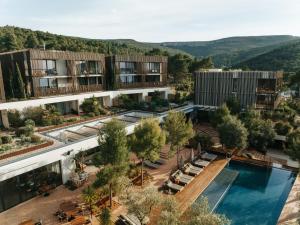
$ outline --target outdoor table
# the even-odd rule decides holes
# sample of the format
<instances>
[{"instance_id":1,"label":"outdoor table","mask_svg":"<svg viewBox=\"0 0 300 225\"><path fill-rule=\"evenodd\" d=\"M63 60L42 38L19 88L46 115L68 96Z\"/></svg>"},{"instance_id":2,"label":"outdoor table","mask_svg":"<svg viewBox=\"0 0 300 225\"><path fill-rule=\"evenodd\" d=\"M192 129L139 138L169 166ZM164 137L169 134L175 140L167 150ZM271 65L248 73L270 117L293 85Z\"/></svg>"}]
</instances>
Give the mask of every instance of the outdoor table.
<instances>
[{"instance_id":1,"label":"outdoor table","mask_svg":"<svg viewBox=\"0 0 300 225\"><path fill-rule=\"evenodd\" d=\"M68 201L66 202L64 202L60 204L60 209L65 212L68 211L76 209L76 204L74 202Z\"/></svg>"},{"instance_id":2,"label":"outdoor table","mask_svg":"<svg viewBox=\"0 0 300 225\"><path fill-rule=\"evenodd\" d=\"M34 225L36 224L32 221L34 220L29 219L31 220L27 220L23 222L19 223L19 225Z\"/></svg>"},{"instance_id":3,"label":"outdoor table","mask_svg":"<svg viewBox=\"0 0 300 225\"><path fill-rule=\"evenodd\" d=\"M82 225L86 224L86 220L84 216L79 216L74 219L75 220L70 221L71 223L71 225Z\"/></svg>"}]
</instances>

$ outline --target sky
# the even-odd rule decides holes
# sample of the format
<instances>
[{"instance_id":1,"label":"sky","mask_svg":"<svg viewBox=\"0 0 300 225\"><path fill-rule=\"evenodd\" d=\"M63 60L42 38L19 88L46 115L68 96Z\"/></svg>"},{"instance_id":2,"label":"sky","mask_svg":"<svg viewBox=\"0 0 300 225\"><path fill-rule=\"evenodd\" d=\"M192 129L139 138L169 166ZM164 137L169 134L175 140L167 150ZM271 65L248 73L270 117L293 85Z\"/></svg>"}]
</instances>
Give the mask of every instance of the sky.
<instances>
[{"instance_id":1,"label":"sky","mask_svg":"<svg viewBox=\"0 0 300 225\"><path fill-rule=\"evenodd\" d=\"M149 42L184 41L200 41L211 40L234 36L275 35L289 35L300 36L300 0L0 0L0 26L11 25L65 35L99 39L134 39L138 41Z\"/></svg>"}]
</instances>

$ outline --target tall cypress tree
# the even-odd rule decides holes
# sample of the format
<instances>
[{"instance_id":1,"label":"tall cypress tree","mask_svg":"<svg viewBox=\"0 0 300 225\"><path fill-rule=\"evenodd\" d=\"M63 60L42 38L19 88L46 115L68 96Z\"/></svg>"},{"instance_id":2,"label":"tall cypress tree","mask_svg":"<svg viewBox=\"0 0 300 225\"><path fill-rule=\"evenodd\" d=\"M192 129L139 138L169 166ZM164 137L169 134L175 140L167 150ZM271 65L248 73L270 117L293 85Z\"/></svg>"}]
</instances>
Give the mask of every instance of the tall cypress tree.
<instances>
[{"instance_id":1,"label":"tall cypress tree","mask_svg":"<svg viewBox=\"0 0 300 225\"><path fill-rule=\"evenodd\" d=\"M16 70L15 83L16 87L15 92L15 97L22 99L26 98L25 85L23 80L22 75L19 68L18 64L16 62Z\"/></svg>"},{"instance_id":2,"label":"tall cypress tree","mask_svg":"<svg viewBox=\"0 0 300 225\"><path fill-rule=\"evenodd\" d=\"M29 48L38 48L39 46L39 42L37 38L35 33L30 33L27 37L25 44L26 47Z\"/></svg>"}]
</instances>

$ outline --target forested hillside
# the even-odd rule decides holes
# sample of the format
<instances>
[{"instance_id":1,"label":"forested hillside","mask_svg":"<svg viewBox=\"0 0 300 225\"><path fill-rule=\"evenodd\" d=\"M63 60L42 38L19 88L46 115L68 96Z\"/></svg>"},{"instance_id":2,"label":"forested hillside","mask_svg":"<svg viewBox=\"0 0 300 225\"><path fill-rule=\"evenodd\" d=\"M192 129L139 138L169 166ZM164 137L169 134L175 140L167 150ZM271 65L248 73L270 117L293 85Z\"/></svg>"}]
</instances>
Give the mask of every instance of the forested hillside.
<instances>
[{"instance_id":1,"label":"forested hillside","mask_svg":"<svg viewBox=\"0 0 300 225\"><path fill-rule=\"evenodd\" d=\"M293 72L298 71L300 70L300 41L290 43L282 46L264 54L258 56L237 64L233 67L240 68L246 68L258 70L281 70Z\"/></svg>"}]
</instances>

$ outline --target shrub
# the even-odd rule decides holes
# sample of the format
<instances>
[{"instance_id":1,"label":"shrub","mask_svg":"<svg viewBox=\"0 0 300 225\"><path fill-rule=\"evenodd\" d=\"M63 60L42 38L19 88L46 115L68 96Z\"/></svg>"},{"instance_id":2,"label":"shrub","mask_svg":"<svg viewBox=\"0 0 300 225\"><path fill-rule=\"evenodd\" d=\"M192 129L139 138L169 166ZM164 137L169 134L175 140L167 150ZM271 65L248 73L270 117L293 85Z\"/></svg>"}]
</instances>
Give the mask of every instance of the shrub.
<instances>
[{"instance_id":1,"label":"shrub","mask_svg":"<svg viewBox=\"0 0 300 225\"><path fill-rule=\"evenodd\" d=\"M36 125L43 125L43 119L46 114L47 116L47 110L44 109L40 107L30 107L23 110L23 114L25 119L30 119L34 121Z\"/></svg>"},{"instance_id":2,"label":"shrub","mask_svg":"<svg viewBox=\"0 0 300 225\"><path fill-rule=\"evenodd\" d=\"M15 133L17 135L15 136L21 137L23 135L27 137L29 137L33 135L34 131L34 127L30 125L26 125L28 126L21 127L17 129Z\"/></svg>"},{"instance_id":3,"label":"shrub","mask_svg":"<svg viewBox=\"0 0 300 225\"><path fill-rule=\"evenodd\" d=\"M51 124L56 125L62 124L64 122L64 118L61 116L55 115L51 117L50 116Z\"/></svg>"},{"instance_id":4,"label":"shrub","mask_svg":"<svg viewBox=\"0 0 300 225\"><path fill-rule=\"evenodd\" d=\"M0 138L0 146L3 142L2 141L2 138Z\"/></svg>"},{"instance_id":5,"label":"shrub","mask_svg":"<svg viewBox=\"0 0 300 225\"><path fill-rule=\"evenodd\" d=\"M21 117L21 113L17 110L13 111L9 111L8 114L8 119L11 126L15 128L19 127L24 126L24 121Z\"/></svg>"},{"instance_id":6,"label":"shrub","mask_svg":"<svg viewBox=\"0 0 300 225\"><path fill-rule=\"evenodd\" d=\"M31 137L29 136L22 135L20 136L21 142L21 144L30 143L31 141Z\"/></svg>"},{"instance_id":7,"label":"shrub","mask_svg":"<svg viewBox=\"0 0 300 225\"><path fill-rule=\"evenodd\" d=\"M85 99L84 101L81 106L80 106L84 113L91 113L91 112L95 114L95 116L97 116L103 114L107 114L107 111L104 109L103 108L96 97L91 97L93 98Z\"/></svg>"},{"instance_id":8,"label":"shrub","mask_svg":"<svg viewBox=\"0 0 300 225\"><path fill-rule=\"evenodd\" d=\"M35 122L33 120L29 119L28 118L25 122L25 126L30 126L35 127Z\"/></svg>"},{"instance_id":9,"label":"shrub","mask_svg":"<svg viewBox=\"0 0 300 225\"><path fill-rule=\"evenodd\" d=\"M8 135L4 135L6 136L2 136L1 139L0 139L3 144L7 144L12 142L13 139L12 136Z\"/></svg>"},{"instance_id":10,"label":"shrub","mask_svg":"<svg viewBox=\"0 0 300 225\"><path fill-rule=\"evenodd\" d=\"M41 137L36 135L32 135L31 138L31 142L34 143L40 143L41 141Z\"/></svg>"},{"instance_id":11,"label":"shrub","mask_svg":"<svg viewBox=\"0 0 300 225\"><path fill-rule=\"evenodd\" d=\"M279 122L275 124L274 128L277 134L280 135L287 135L293 128L289 123Z\"/></svg>"}]
</instances>

